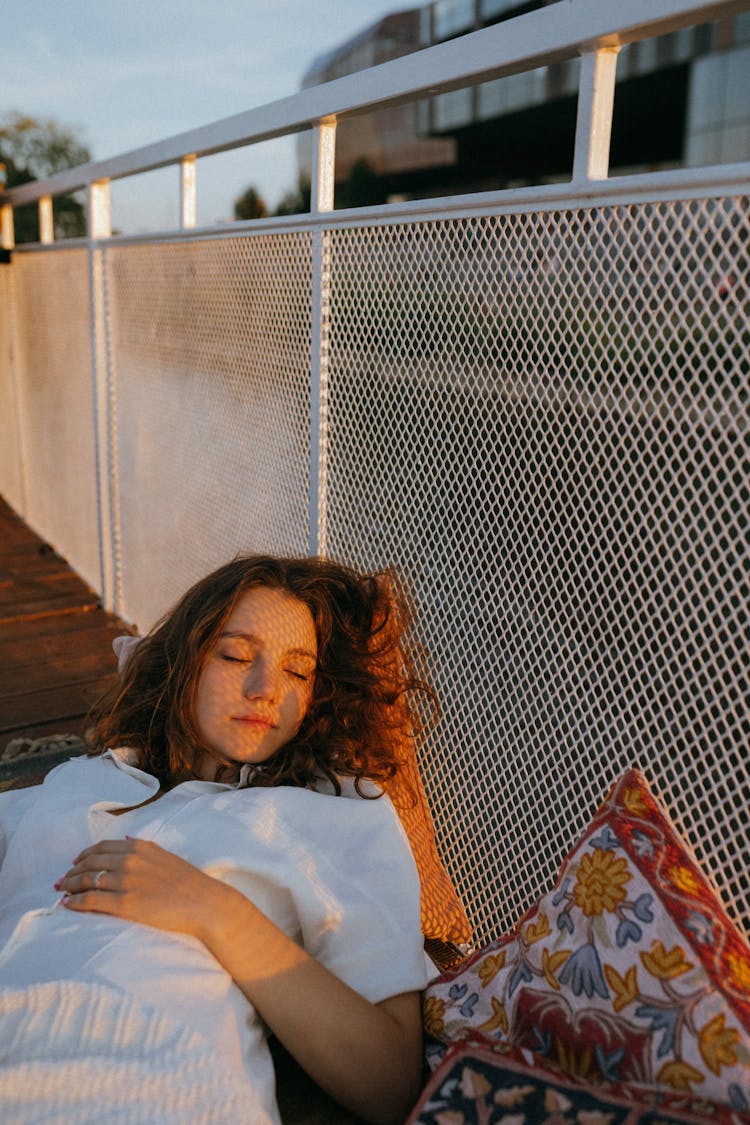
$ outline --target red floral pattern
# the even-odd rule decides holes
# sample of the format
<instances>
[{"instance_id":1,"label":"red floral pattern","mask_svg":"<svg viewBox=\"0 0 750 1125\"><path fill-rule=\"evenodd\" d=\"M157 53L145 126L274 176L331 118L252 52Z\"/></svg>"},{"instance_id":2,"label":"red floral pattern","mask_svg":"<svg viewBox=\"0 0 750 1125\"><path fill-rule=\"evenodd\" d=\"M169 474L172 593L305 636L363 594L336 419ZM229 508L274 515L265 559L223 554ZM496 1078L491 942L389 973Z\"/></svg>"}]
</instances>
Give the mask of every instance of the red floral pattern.
<instances>
[{"instance_id":1,"label":"red floral pattern","mask_svg":"<svg viewBox=\"0 0 750 1125\"><path fill-rule=\"evenodd\" d=\"M473 1029L500 1041L530 1049L568 1072L596 1082L634 1082L722 1102L743 1113L750 1113L750 950L640 773L632 769L618 782L563 865L556 887L523 916L514 930L433 983L426 992L424 1013L426 1030L445 1044L464 1037Z\"/></svg>"}]
</instances>

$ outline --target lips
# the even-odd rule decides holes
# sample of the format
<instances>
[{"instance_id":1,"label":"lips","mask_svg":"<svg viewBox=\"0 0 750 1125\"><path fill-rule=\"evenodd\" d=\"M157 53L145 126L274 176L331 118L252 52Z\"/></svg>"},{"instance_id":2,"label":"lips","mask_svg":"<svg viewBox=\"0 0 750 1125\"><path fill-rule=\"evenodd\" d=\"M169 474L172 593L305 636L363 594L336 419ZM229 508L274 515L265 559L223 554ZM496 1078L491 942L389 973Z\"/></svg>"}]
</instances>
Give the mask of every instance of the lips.
<instances>
[{"instance_id":1,"label":"lips","mask_svg":"<svg viewBox=\"0 0 750 1125\"><path fill-rule=\"evenodd\" d=\"M271 719L261 716L252 716L234 716L232 721L240 723L254 729L263 730L268 730L273 729L275 725Z\"/></svg>"}]
</instances>

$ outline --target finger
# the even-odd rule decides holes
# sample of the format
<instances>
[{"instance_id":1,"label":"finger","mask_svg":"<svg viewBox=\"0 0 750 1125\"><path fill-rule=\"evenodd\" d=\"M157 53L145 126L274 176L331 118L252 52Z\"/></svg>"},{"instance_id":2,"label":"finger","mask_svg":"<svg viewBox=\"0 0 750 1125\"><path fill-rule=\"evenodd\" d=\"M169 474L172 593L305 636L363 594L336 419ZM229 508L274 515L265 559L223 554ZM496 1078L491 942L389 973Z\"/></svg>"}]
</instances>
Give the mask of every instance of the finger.
<instances>
[{"instance_id":1,"label":"finger","mask_svg":"<svg viewBox=\"0 0 750 1125\"><path fill-rule=\"evenodd\" d=\"M121 901L119 896L115 894L110 894L93 891L84 891L80 893L65 894L60 901L64 908L76 911L118 914L117 904Z\"/></svg>"},{"instance_id":2,"label":"finger","mask_svg":"<svg viewBox=\"0 0 750 1125\"><path fill-rule=\"evenodd\" d=\"M113 873L121 868L123 861L123 856L97 856L91 855L81 862L73 864L55 884L55 890L67 890L73 893L80 893L84 890L96 890L101 889L101 882L106 872Z\"/></svg>"},{"instance_id":3,"label":"finger","mask_svg":"<svg viewBox=\"0 0 750 1125\"><path fill-rule=\"evenodd\" d=\"M133 838L127 838L125 839L119 839L103 840L93 845L82 850L74 859L73 866L93 856L107 854L111 855L126 854L133 851L139 842Z\"/></svg>"},{"instance_id":4,"label":"finger","mask_svg":"<svg viewBox=\"0 0 750 1125\"><path fill-rule=\"evenodd\" d=\"M96 871L102 868L109 870L120 870L129 858L135 854L134 841L109 840L85 849L77 856L63 878L81 874L88 871Z\"/></svg>"},{"instance_id":5,"label":"finger","mask_svg":"<svg viewBox=\"0 0 750 1125\"><path fill-rule=\"evenodd\" d=\"M56 884L56 889L60 890L67 894L77 895L89 893L113 892L119 888L119 879L116 874L103 868L95 870L73 873L69 873Z\"/></svg>"}]
</instances>

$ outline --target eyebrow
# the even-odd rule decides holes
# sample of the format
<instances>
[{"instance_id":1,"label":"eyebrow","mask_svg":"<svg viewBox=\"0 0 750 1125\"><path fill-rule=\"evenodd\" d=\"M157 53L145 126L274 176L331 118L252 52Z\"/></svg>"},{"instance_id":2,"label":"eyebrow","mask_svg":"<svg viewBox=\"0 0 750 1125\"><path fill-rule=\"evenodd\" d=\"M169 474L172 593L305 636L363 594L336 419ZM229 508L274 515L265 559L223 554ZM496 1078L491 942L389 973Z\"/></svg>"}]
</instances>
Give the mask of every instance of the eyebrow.
<instances>
[{"instance_id":1,"label":"eyebrow","mask_svg":"<svg viewBox=\"0 0 750 1125\"><path fill-rule=\"evenodd\" d=\"M222 638L231 638L242 639L254 644L262 644L261 639L252 634L241 631L225 631L219 636ZM306 657L317 663L317 654L303 648L291 648L285 652L285 656L295 656Z\"/></svg>"}]
</instances>

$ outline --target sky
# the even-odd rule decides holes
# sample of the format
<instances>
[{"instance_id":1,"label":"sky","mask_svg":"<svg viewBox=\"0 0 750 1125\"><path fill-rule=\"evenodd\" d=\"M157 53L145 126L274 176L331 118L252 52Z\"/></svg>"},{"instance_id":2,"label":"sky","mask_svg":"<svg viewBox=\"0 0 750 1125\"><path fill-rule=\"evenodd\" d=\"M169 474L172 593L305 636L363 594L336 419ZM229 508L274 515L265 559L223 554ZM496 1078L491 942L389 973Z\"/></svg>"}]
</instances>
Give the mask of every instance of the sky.
<instances>
[{"instance_id":1,"label":"sky","mask_svg":"<svg viewBox=\"0 0 750 1125\"><path fill-rule=\"evenodd\" d=\"M3 0L3 46L0 61L0 115L16 111L40 118L51 118L73 129L97 161L296 93L312 61L388 13L413 6L403 0L159 0ZM198 161L198 224L231 219L234 200L250 183L258 189L271 209L297 183L295 139L286 138ZM113 226L127 233L178 225L178 170L171 168L112 184Z\"/></svg>"}]
</instances>

